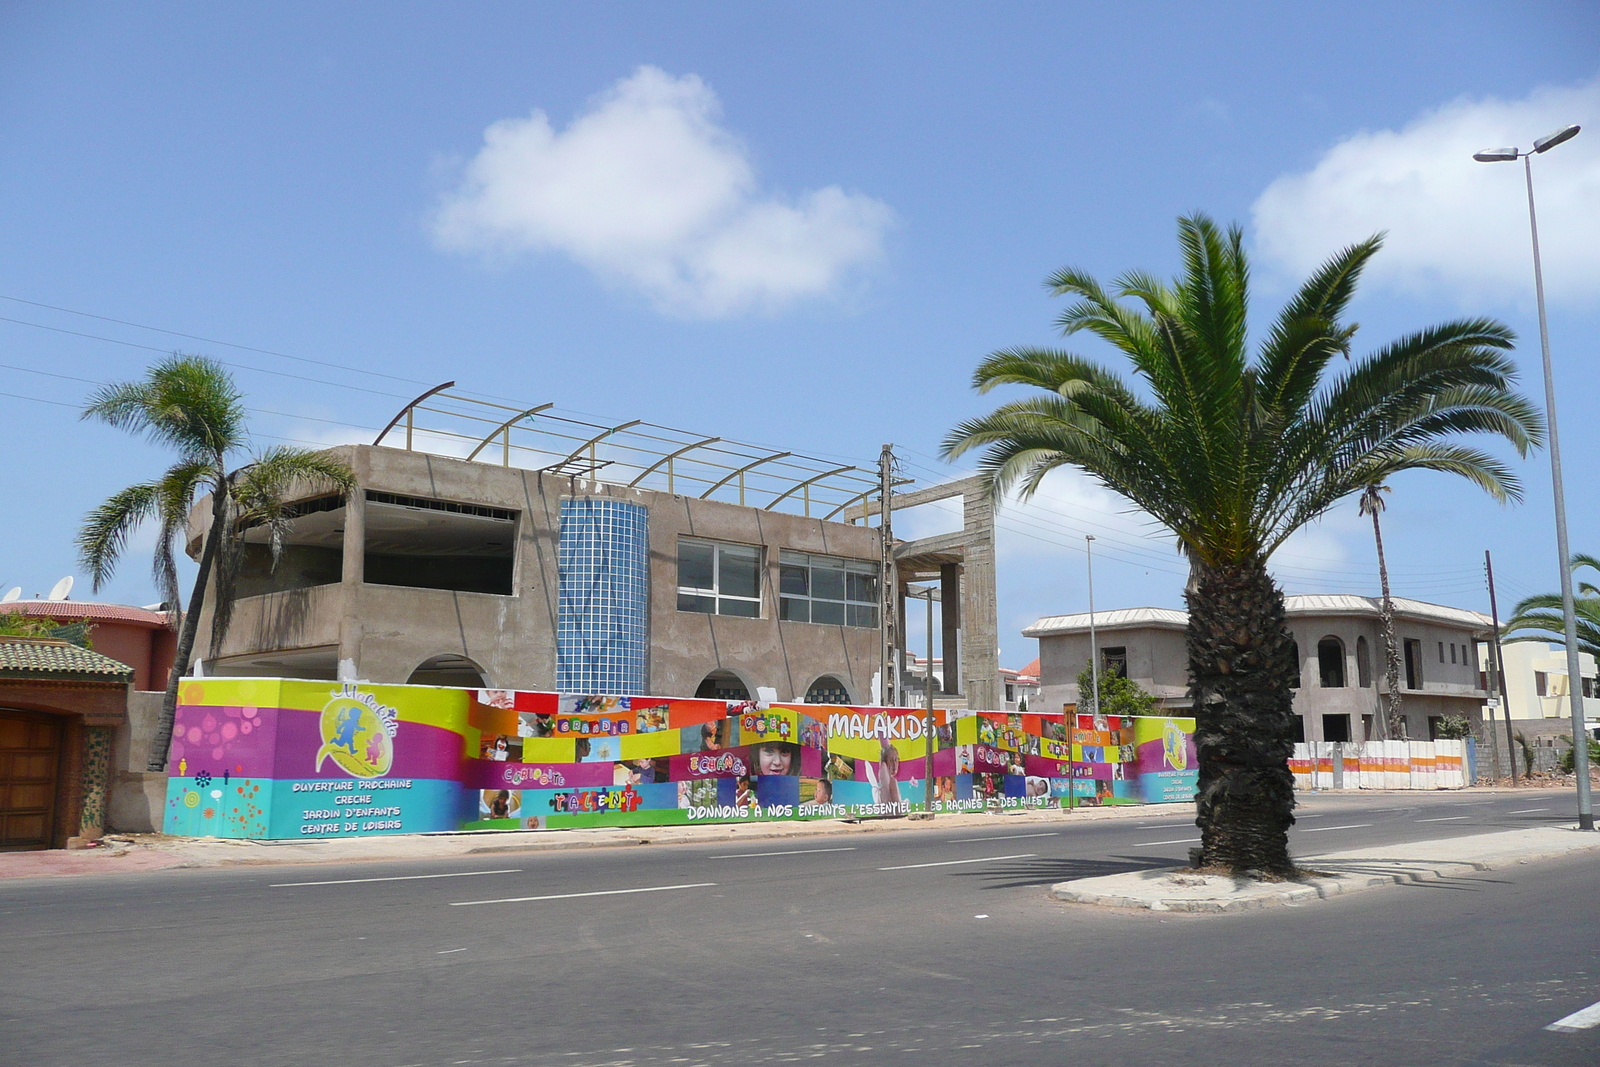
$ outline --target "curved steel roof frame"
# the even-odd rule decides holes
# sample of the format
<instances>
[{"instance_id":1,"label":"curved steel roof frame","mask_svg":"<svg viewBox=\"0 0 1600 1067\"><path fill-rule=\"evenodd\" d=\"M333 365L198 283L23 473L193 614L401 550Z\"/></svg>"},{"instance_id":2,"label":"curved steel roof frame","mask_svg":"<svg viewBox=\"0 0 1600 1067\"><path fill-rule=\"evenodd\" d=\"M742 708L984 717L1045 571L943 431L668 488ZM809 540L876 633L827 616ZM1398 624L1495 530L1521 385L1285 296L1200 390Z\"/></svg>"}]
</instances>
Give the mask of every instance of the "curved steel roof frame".
<instances>
[{"instance_id":1,"label":"curved steel roof frame","mask_svg":"<svg viewBox=\"0 0 1600 1067\"><path fill-rule=\"evenodd\" d=\"M409 403L396 414L374 440L374 447L380 445L385 436L410 412L425 400L447 389L455 386L456 382L451 380L434 387L423 393Z\"/></svg>"},{"instance_id":2,"label":"curved steel roof frame","mask_svg":"<svg viewBox=\"0 0 1600 1067\"><path fill-rule=\"evenodd\" d=\"M697 441L678 450L662 457L645 469L626 486L633 489L646 477L676 459L696 449L722 441L721 437L712 437Z\"/></svg>"},{"instance_id":3,"label":"curved steel roof frame","mask_svg":"<svg viewBox=\"0 0 1600 1067\"><path fill-rule=\"evenodd\" d=\"M468 461L474 460L484 448L488 446L496 436L507 430L522 419L530 417L553 406L553 401L527 409L502 423L481 440L467 457Z\"/></svg>"},{"instance_id":4,"label":"curved steel roof frame","mask_svg":"<svg viewBox=\"0 0 1600 1067\"><path fill-rule=\"evenodd\" d=\"M737 477L765 463L791 456L792 452L781 452L762 457L747 465L731 472L721 480L710 487L705 493L701 495L700 499L708 499L711 494Z\"/></svg>"},{"instance_id":5,"label":"curved steel roof frame","mask_svg":"<svg viewBox=\"0 0 1600 1067\"><path fill-rule=\"evenodd\" d=\"M553 470L573 461L587 449L614 434L640 424L645 420L637 419L606 429L600 434L586 441L563 459L556 463L546 466L543 470Z\"/></svg>"},{"instance_id":6,"label":"curved steel roof frame","mask_svg":"<svg viewBox=\"0 0 1600 1067\"><path fill-rule=\"evenodd\" d=\"M847 471L860 469L852 465L846 465L829 471L824 472L804 481L797 483L769 502L763 510L771 510L779 503L803 489L824 479Z\"/></svg>"}]
</instances>

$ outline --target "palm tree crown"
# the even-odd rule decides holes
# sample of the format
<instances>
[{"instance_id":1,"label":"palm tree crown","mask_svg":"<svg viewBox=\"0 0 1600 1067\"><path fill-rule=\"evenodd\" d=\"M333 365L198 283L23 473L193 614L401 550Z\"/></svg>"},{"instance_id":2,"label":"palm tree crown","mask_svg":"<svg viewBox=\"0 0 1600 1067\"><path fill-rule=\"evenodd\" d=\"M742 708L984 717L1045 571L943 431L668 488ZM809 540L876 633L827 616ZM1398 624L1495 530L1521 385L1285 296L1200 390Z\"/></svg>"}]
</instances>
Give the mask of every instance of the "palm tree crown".
<instances>
[{"instance_id":1,"label":"palm tree crown","mask_svg":"<svg viewBox=\"0 0 1600 1067\"><path fill-rule=\"evenodd\" d=\"M1559 593L1535 594L1517 602L1511 616L1502 627L1502 634L1508 642L1547 642L1562 646L1566 644L1562 599ZM1579 582L1574 600L1574 612L1579 650L1600 658L1600 588L1589 582ZM1574 574L1585 568L1600 572L1600 560L1591 555L1579 553L1571 558L1571 568Z\"/></svg>"},{"instance_id":2,"label":"palm tree crown","mask_svg":"<svg viewBox=\"0 0 1600 1067\"><path fill-rule=\"evenodd\" d=\"M1293 688L1300 669L1284 619L1283 598L1265 563L1285 539L1350 495L1408 469L1440 470L1463 476L1503 501L1520 497L1519 483L1504 462L1455 440L1473 432L1504 437L1520 455L1543 440L1540 413L1513 389L1512 332L1487 318L1459 320L1416 332L1353 361L1349 352L1356 326L1342 321L1363 269L1382 244L1377 236L1339 252L1311 276L1277 317L1253 356L1247 339L1249 270L1238 227L1223 231L1203 215L1178 221L1184 270L1171 284L1143 272L1126 273L1109 290L1082 270L1063 269L1047 282L1052 293L1074 298L1057 322L1067 335L1088 331L1124 353L1138 387L1089 359L1054 349L1017 347L982 360L972 379L980 393L1011 383L1040 390L957 427L943 442L947 458L981 448L979 467L999 493L1018 483L1026 496L1058 467L1080 467L1169 528L1191 563L1187 647L1199 762L1197 805L1202 864L1240 871L1292 872L1286 841L1295 799L1287 761L1294 744ZM1351 362L1331 372L1335 356Z\"/></svg>"},{"instance_id":3,"label":"palm tree crown","mask_svg":"<svg viewBox=\"0 0 1600 1067\"><path fill-rule=\"evenodd\" d=\"M229 472L230 459L248 445L244 400L224 368L214 360L177 354L150 367L143 381L107 384L91 395L82 415L148 438L176 450L179 458L160 478L123 489L88 514L78 536L79 555L97 590L111 577L133 531L152 520L160 527L153 559L156 584L176 615L181 596L175 558L193 505L204 492L211 495L211 517L187 611L182 613L176 654L148 766L151 771L164 770L176 705L178 680L187 669L208 584L215 579L210 649L216 655L230 622L244 530L262 524L268 528L274 568L278 563L288 520L284 500L294 485L347 492L356 480L347 466L319 452L278 447L267 450L242 468Z\"/></svg>"},{"instance_id":4,"label":"palm tree crown","mask_svg":"<svg viewBox=\"0 0 1600 1067\"><path fill-rule=\"evenodd\" d=\"M1119 376L1080 356L1052 349L1018 348L995 353L982 362L972 378L980 393L1008 383L1034 386L1047 394L1006 403L986 416L962 424L947 437L944 450L950 458L983 446L979 467L1002 489L1019 482L1028 494L1056 467L1080 466L1170 528L1192 559L1213 564L1271 554L1289 535L1348 496L1406 469L1433 469L1463 475L1500 500L1520 499L1520 484L1506 465L1487 453L1449 441L1458 433L1485 432L1506 438L1520 454L1542 442L1543 424L1538 410L1510 388L1517 369L1506 355L1514 336L1506 326L1484 318L1450 322L1401 338L1331 376L1324 374L1334 356L1347 356L1355 326L1340 322L1365 265L1382 245L1378 235L1341 251L1311 277L1278 316L1254 360L1247 346L1248 269L1239 228L1222 232L1204 215L1179 220L1185 273L1171 286L1143 272L1123 275L1110 293L1085 272L1065 268L1048 281L1053 294L1077 297L1057 320L1064 333L1092 332L1125 354L1150 399L1141 396Z\"/></svg>"}]
</instances>

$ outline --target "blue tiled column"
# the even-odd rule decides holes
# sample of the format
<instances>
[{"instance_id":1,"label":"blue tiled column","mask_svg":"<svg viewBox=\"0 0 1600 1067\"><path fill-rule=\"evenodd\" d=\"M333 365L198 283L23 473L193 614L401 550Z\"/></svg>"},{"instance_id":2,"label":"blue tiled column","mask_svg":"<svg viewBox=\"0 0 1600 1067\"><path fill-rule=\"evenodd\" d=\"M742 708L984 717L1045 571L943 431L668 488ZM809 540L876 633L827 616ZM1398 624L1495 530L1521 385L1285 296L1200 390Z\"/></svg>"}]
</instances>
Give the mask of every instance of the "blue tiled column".
<instances>
[{"instance_id":1,"label":"blue tiled column","mask_svg":"<svg viewBox=\"0 0 1600 1067\"><path fill-rule=\"evenodd\" d=\"M557 690L572 693L640 694L644 692L648 626L648 510L637 504L605 499L571 499L562 501L558 558L559 573Z\"/></svg>"}]
</instances>

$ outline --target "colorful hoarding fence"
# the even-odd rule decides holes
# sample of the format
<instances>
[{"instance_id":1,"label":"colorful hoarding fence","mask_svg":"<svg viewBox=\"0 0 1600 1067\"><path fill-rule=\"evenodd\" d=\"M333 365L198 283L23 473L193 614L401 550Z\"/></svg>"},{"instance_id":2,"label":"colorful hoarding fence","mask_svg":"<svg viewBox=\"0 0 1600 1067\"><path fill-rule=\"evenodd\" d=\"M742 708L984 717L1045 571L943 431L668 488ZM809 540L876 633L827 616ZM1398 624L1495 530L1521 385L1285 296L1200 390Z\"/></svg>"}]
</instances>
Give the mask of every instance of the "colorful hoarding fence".
<instances>
[{"instance_id":1,"label":"colorful hoarding fence","mask_svg":"<svg viewBox=\"0 0 1600 1067\"><path fill-rule=\"evenodd\" d=\"M894 816L923 808L931 776L935 811L1190 800L1195 780L1192 720L938 711L929 738L923 709L765 704L711 700L229 678L184 681L176 719L164 829L175 834L282 839L306 839L406 832L662 825L700 822Z\"/></svg>"}]
</instances>

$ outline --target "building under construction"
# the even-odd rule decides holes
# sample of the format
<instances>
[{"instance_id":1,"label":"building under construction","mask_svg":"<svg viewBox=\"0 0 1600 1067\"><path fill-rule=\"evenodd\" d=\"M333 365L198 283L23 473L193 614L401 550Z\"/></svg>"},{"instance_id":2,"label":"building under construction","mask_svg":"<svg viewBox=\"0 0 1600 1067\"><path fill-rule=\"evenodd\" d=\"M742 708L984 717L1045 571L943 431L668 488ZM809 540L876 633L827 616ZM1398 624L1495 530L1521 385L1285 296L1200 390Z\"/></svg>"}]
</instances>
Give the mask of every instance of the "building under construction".
<instances>
[{"instance_id":1,"label":"building under construction","mask_svg":"<svg viewBox=\"0 0 1600 1067\"><path fill-rule=\"evenodd\" d=\"M695 434L638 420L608 427L540 405L520 410L467 397L448 383L409 403L370 444L328 449L355 471L359 487L347 496L307 496L294 502L290 535L275 569L262 528L246 531L235 615L220 654L196 666L198 673L527 689L843 703L901 703L907 593L931 592L940 603L944 671L942 703L999 709L992 503L975 477L919 490L890 477L887 453L877 470ZM902 509L954 498L961 500L962 529L918 541L884 540L884 520ZM188 552L198 558L211 507L202 500L191 515ZM210 632L208 601L200 633Z\"/></svg>"}]
</instances>

